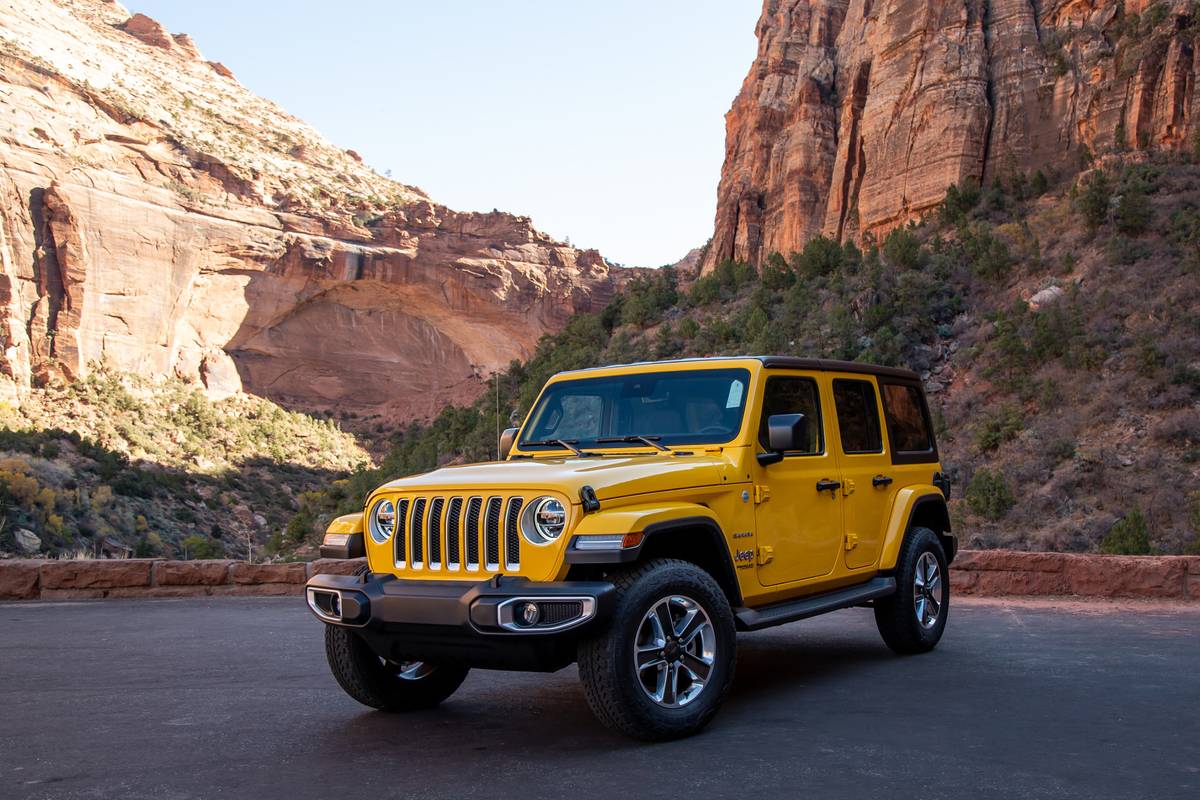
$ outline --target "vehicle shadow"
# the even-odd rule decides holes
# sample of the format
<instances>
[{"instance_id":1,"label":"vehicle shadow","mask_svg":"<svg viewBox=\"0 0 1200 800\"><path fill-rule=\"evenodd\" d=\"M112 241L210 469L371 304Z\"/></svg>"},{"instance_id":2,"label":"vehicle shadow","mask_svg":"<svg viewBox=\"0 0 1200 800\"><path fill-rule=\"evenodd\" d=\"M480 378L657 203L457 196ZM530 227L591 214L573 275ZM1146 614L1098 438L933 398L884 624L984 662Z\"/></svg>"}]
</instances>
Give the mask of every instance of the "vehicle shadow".
<instances>
[{"instance_id":1,"label":"vehicle shadow","mask_svg":"<svg viewBox=\"0 0 1200 800\"><path fill-rule=\"evenodd\" d=\"M480 758L519 758L551 747L558 753L588 754L595 751L647 747L603 728L590 712L574 666L551 675L475 672L458 695L435 710L399 715L376 712L359 713L334 724L324 741L339 742L361 757L376 749L394 754L397 741L419 740L424 748L453 747L458 752L474 751ZM804 723L803 696L839 681L851 681L894 657L880 641L864 636L816 635L799 641L795 636L755 635L740 637L736 681L713 729L740 727L764 713L763 703L794 717L799 725Z\"/></svg>"}]
</instances>

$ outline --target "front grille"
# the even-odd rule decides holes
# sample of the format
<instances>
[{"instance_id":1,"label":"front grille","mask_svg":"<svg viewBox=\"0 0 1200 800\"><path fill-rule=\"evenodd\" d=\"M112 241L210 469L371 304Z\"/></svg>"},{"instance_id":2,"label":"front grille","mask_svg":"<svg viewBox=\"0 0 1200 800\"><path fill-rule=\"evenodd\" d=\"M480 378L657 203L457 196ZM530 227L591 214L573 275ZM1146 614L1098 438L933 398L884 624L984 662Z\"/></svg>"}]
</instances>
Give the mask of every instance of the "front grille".
<instances>
[{"instance_id":1,"label":"front grille","mask_svg":"<svg viewBox=\"0 0 1200 800\"><path fill-rule=\"evenodd\" d=\"M491 497L488 501L485 519L485 544L486 568L490 571L499 570L500 548L500 526L502 497Z\"/></svg>"},{"instance_id":2,"label":"front grille","mask_svg":"<svg viewBox=\"0 0 1200 800\"><path fill-rule=\"evenodd\" d=\"M522 540L519 521L527 499L520 496L437 496L397 499L397 521L394 547L396 567L412 570L480 570L513 572L519 570Z\"/></svg>"}]
</instances>

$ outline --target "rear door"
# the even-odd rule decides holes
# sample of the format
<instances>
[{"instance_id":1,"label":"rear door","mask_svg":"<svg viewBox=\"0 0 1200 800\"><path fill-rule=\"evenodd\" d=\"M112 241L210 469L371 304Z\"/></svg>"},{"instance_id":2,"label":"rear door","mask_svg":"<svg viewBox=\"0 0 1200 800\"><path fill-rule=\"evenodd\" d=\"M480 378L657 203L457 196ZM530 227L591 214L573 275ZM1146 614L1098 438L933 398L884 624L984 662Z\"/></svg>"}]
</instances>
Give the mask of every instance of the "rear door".
<instances>
[{"instance_id":1,"label":"rear door","mask_svg":"<svg viewBox=\"0 0 1200 800\"><path fill-rule=\"evenodd\" d=\"M835 445L841 476L845 526L844 552L845 566L851 570L872 567L879 558L887 521L897 488L891 457L885 444L882 422L883 415L875 378L867 375L835 376L832 382L832 392L837 423L837 440Z\"/></svg>"}]
</instances>

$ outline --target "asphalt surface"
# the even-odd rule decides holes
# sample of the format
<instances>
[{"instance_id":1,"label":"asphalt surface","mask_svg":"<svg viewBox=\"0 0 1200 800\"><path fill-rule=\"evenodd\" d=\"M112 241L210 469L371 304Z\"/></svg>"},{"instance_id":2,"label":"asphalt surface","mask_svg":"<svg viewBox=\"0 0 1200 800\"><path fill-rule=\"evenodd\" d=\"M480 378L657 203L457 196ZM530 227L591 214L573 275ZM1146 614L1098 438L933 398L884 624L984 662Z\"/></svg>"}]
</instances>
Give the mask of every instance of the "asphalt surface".
<instances>
[{"instance_id":1,"label":"asphalt surface","mask_svg":"<svg viewBox=\"0 0 1200 800\"><path fill-rule=\"evenodd\" d=\"M0 604L0 798L156 798L337 798L341 796L435 798L754 798L1069 798L1200 797L1200 613L1193 609L1056 610L1040 606L957 604L939 650L920 657L897 658L881 645L869 611L852 610L740 638L737 685L716 721L698 738L658 745L633 743L601 729L588 712L574 667L549 675L474 671L460 691L438 710L392 716L365 709L343 695L324 665L321 628L298 599Z\"/></svg>"}]
</instances>

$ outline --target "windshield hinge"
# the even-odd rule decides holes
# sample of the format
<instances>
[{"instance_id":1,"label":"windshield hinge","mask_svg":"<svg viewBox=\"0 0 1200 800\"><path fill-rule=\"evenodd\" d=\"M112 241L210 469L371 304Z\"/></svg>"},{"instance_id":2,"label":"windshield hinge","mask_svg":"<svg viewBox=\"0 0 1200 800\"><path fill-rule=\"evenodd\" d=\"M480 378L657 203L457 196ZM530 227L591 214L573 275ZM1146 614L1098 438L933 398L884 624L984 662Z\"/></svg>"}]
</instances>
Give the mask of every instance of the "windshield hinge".
<instances>
[{"instance_id":1,"label":"windshield hinge","mask_svg":"<svg viewBox=\"0 0 1200 800\"><path fill-rule=\"evenodd\" d=\"M766 485L756 485L754 488L754 500L755 504L760 504L769 500L770 494L770 488Z\"/></svg>"},{"instance_id":2,"label":"windshield hinge","mask_svg":"<svg viewBox=\"0 0 1200 800\"><path fill-rule=\"evenodd\" d=\"M768 564L773 560L773 547L765 545L758 547L757 560L757 564L761 566Z\"/></svg>"},{"instance_id":3,"label":"windshield hinge","mask_svg":"<svg viewBox=\"0 0 1200 800\"><path fill-rule=\"evenodd\" d=\"M858 546L858 535L854 533L847 533L845 536L845 550L848 551L852 550Z\"/></svg>"}]
</instances>

